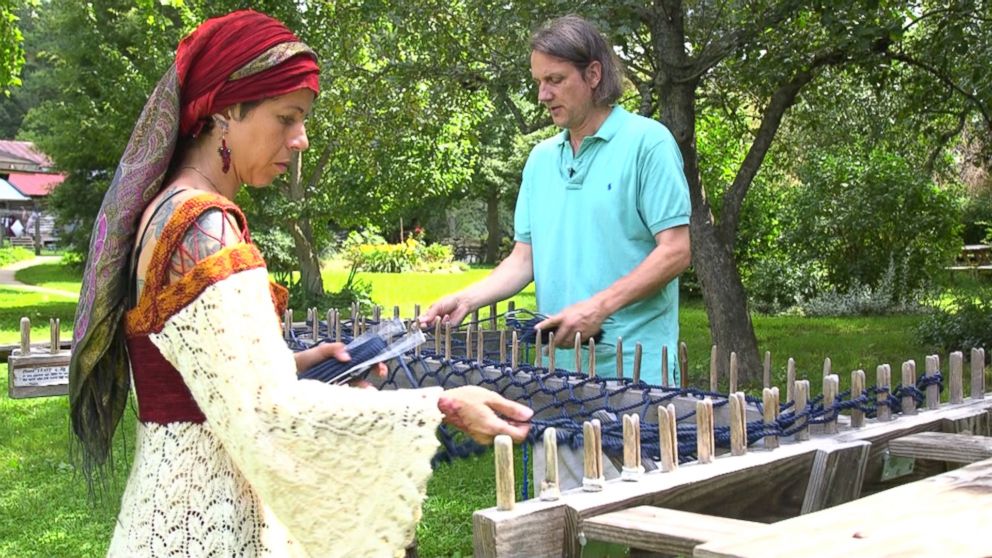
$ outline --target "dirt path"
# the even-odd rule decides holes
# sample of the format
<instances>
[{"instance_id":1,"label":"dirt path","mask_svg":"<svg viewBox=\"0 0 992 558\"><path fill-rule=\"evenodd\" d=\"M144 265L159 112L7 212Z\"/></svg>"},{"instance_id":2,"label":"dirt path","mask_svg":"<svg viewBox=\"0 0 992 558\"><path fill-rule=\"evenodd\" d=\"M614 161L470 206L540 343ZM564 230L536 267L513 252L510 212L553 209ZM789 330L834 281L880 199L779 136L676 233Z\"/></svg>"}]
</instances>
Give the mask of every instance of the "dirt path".
<instances>
[{"instance_id":1,"label":"dirt path","mask_svg":"<svg viewBox=\"0 0 992 558\"><path fill-rule=\"evenodd\" d=\"M60 260L60 256L38 256L32 259L20 261L0 269L0 286L16 288L22 290L50 294L74 298L78 298L78 294L73 292L30 285L18 281L15 277L16 271L29 267L46 264L56 263Z\"/></svg>"}]
</instances>

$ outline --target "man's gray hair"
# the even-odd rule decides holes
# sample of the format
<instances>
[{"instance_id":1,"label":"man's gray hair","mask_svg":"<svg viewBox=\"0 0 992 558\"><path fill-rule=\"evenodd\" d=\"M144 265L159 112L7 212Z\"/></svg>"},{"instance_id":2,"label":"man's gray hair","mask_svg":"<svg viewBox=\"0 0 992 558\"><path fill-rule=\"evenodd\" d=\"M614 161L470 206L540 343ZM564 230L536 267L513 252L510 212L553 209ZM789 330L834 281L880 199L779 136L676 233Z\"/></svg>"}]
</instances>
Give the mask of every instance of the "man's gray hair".
<instances>
[{"instance_id":1,"label":"man's gray hair","mask_svg":"<svg viewBox=\"0 0 992 558\"><path fill-rule=\"evenodd\" d=\"M581 17L574 15L568 15L550 21L533 33L530 44L531 50L569 61L584 75L586 68L594 61L598 61L602 69L602 76L600 82L593 92L593 101L600 106L614 105L623 92L623 68L612 47L593 24Z\"/></svg>"}]
</instances>

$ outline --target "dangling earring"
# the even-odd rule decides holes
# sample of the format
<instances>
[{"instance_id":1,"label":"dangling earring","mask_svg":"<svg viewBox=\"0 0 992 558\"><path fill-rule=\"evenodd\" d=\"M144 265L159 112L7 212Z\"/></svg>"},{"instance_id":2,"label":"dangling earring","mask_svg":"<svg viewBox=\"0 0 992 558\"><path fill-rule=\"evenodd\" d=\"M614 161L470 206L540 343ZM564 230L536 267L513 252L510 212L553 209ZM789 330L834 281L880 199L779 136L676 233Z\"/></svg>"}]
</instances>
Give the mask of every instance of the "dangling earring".
<instances>
[{"instance_id":1,"label":"dangling earring","mask_svg":"<svg viewBox=\"0 0 992 558\"><path fill-rule=\"evenodd\" d=\"M222 160L222 170L225 174L229 172L231 164L231 153L230 149L226 146L226 130L221 140L221 145L218 149L218 152Z\"/></svg>"}]
</instances>

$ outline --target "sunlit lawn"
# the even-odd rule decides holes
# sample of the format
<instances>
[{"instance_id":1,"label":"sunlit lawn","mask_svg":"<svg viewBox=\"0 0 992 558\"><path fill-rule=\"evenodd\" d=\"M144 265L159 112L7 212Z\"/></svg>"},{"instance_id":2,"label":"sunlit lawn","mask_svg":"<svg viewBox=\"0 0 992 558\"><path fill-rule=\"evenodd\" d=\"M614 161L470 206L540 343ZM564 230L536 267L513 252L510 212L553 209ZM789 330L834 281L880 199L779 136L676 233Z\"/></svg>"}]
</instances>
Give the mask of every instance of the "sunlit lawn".
<instances>
[{"instance_id":1,"label":"sunlit lawn","mask_svg":"<svg viewBox=\"0 0 992 558\"><path fill-rule=\"evenodd\" d=\"M66 402L64 397L15 402L0 396L0 508L0 557L98 556L103 555L113 526L114 509L92 510L87 506L83 482L73 471L66 456L67 441ZM834 369L846 384L851 369L865 369L873 379L875 366L881 363L899 363L911 357L922 363L925 351L914 343L914 329L919 316L899 316L844 318L808 318L780 316L757 316L753 317L761 351L772 351L776 383L783 385L787 357L795 357L801 377L820 378L824 357L830 356ZM471 513L476 509L494 505L493 459L488 454L441 466L431 480L423 520L418 529L421 557L471 555ZM424 308L436 299L483 277L489 269L473 269L461 274L363 274L359 277L372 283L372 298L389 312L398 304L404 317L412 315L414 303ZM75 301L66 297L21 292L0 287L0 343L16 342L20 316L31 316L35 338L48 339L48 317L61 317L64 336L70 331ZM682 335L689 349L691 383L702 388L708 385L710 339L705 311L699 300L684 301L680 315ZM75 292L79 291L79 274L58 265L44 265L20 271L19 281ZM324 275L326 289L338 290L348 275L342 270L327 270ZM516 298L517 307L534 308L533 286ZM128 413L126 428L133 429L134 417ZM6 374L0 388L6 394ZM123 470L115 478L123 480ZM130 445L130 432L124 439Z\"/></svg>"}]
</instances>

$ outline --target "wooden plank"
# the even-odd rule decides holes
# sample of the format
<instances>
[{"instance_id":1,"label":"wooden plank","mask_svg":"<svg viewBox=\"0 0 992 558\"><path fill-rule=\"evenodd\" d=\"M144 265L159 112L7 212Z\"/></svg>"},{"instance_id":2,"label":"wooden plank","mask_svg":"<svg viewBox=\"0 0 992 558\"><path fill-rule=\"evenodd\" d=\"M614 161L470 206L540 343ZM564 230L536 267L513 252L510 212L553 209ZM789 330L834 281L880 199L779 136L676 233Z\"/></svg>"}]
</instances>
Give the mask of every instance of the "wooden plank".
<instances>
[{"instance_id":1,"label":"wooden plank","mask_svg":"<svg viewBox=\"0 0 992 558\"><path fill-rule=\"evenodd\" d=\"M53 354L47 351L22 355L18 347L8 359L8 393L10 398L15 399L50 396L60 396L68 394L68 369L70 357L70 351L63 351Z\"/></svg>"},{"instance_id":2,"label":"wooden plank","mask_svg":"<svg viewBox=\"0 0 992 558\"><path fill-rule=\"evenodd\" d=\"M582 532L589 539L626 545L632 548L666 554L691 555L694 546L713 540L721 540L763 528L767 524L650 506L640 506L588 518L582 522Z\"/></svg>"},{"instance_id":3,"label":"wooden plank","mask_svg":"<svg viewBox=\"0 0 992 558\"><path fill-rule=\"evenodd\" d=\"M856 499L860 496L871 443L863 441L858 441L831 447L818 449L815 456L801 512L805 514L817 511Z\"/></svg>"},{"instance_id":4,"label":"wooden plank","mask_svg":"<svg viewBox=\"0 0 992 558\"><path fill-rule=\"evenodd\" d=\"M535 500L518 503L512 511L496 511L492 509L476 511L473 515L473 540L474 556L485 558L558 558L563 556L564 541L563 537L565 516L563 504L559 501L551 502Z\"/></svg>"},{"instance_id":5,"label":"wooden plank","mask_svg":"<svg viewBox=\"0 0 992 558\"><path fill-rule=\"evenodd\" d=\"M889 449L892 455L921 459L945 461L956 463L971 463L985 459L992 458L992 438L985 436L931 432L924 432L894 439L889 442Z\"/></svg>"},{"instance_id":6,"label":"wooden plank","mask_svg":"<svg viewBox=\"0 0 992 558\"><path fill-rule=\"evenodd\" d=\"M992 540L988 536L988 514L981 511L992 508L992 459L990 459L818 512L786 520L749 534L697 546L692 556L699 558L793 558L797 556L946 556L979 557L992 555ZM925 532L913 533L912 526L919 525L921 513L926 517Z\"/></svg>"}]
</instances>

